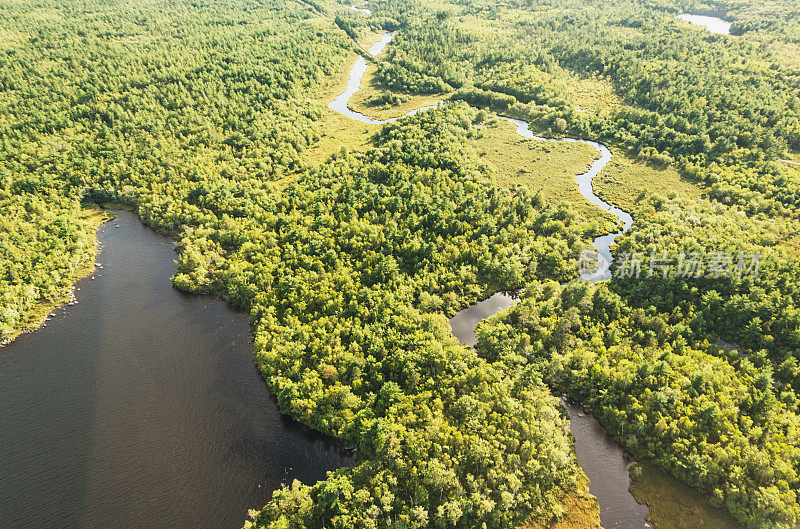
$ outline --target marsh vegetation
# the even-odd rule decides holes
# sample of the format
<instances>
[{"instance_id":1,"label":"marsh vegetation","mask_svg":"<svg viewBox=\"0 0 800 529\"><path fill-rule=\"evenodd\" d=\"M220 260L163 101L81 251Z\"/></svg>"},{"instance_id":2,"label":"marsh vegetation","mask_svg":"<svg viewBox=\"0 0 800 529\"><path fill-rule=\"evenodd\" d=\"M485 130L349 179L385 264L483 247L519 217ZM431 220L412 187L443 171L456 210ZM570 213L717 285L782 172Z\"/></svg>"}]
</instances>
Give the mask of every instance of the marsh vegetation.
<instances>
[{"instance_id":1,"label":"marsh vegetation","mask_svg":"<svg viewBox=\"0 0 800 529\"><path fill-rule=\"evenodd\" d=\"M221 3L35 2L20 0L0 12L0 140L0 249L0 330L7 339L35 321L37 312L58 302L93 259L95 221L85 213L93 204L124 203L151 227L177 240L176 288L212 294L248 312L256 364L283 413L356 449L359 464L337 470L316 484L287 483L254 510L247 527L512 527L568 521L585 484L556 394L566 393L586 406L636 458L687 484L748 529L795 528L800 520L800 366L800 290L796 287L800 182L794 162L800 149L800 13L795 2L778 0L761 10L742 0L659 2L577 2L375 0L357 10L319 0L296 3L231 0ZM636 222L611 248L617 257L662 255L759 254L759 274L619 275L600 285L578 281L578 257L595 236L614 227L568 186L592 158L583 148L515 142L491 113L524 120L537 135L602 142L615 156L595 183L596 195L634 213ZM325 107L372 36L396 32L384 55L370 61L364 112L400 112L420 101L448 100L443 107L382 125L354 124ZM498 291L525 289L522 303L480 325L475 349L459 346L446 321L459 310ZM731 35L714 34L675 19L680 12L713 15L731 21Z\"/></svg>"}]
</instances>

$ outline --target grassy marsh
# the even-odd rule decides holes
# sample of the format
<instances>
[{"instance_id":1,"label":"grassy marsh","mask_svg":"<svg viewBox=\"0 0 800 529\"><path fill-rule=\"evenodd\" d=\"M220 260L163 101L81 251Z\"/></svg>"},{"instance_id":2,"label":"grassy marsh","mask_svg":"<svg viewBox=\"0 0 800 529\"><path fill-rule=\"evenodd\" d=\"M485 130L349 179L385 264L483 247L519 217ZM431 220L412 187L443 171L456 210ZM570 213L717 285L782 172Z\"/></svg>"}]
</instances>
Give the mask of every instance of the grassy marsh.
<instances>
[{"instance_id":1,"label":"grassy marsh","mask_svg":"<svg viewBox=\"0 0 800 529\"><path fill-rule=\"evenodd\" d=\"M646 464L631 468L633 482L630 489L637 501L647 504L650 509L649 520L654 524L656 529L742 529L727 512L714 507L697 491L678 481L650 464Z\"/></svg>"}]
</instances>

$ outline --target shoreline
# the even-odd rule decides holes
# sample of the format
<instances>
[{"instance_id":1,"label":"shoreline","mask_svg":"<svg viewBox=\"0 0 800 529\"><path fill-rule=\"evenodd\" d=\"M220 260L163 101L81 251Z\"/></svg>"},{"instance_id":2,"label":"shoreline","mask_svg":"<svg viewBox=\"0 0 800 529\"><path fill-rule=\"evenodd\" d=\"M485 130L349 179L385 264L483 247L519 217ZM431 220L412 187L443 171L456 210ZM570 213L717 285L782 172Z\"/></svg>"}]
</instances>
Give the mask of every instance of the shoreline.
<instances>
[{"instance_id":1,"label":"shoreline","mask_svg":"<svg viewBox=\"0 0 800 529\"><path fill-rule=\"evenodd\" d=\"M67 292L51 301L43 301L38 303L25 318L26 322L13 330L11 334L0 342L0 349L13 343L22 336L37 331L44 327L53 315L54 311L65 306L76 303L75 291L77 283L94 273L97 268L97 258L99 250L99 241L97 233L100 227L116 218L115 214L106 209L89 207L82 210L87 213L87 218L94 224L93 229L94 234L91 243L93 250L91 254L92 258L70 278L70 286Z\"/></svg>"}]
</instances>

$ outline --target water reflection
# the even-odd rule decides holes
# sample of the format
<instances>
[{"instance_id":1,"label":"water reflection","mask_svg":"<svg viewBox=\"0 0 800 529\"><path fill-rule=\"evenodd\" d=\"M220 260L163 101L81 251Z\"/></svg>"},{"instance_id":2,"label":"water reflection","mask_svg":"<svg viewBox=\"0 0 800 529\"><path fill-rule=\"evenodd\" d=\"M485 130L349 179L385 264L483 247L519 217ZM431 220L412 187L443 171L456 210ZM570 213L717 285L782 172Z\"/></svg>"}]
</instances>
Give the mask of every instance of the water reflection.
<instances>
[{"instance_id":1,"label":"water reflection","mask_svg":"<svg viewBox=\"0 0 800 529\"><path fill-rule=\"evenodd\" d=\"M171 287L175 255L172 242L142 225L133 214L122 212L118 219L100 228L102 270L78 284L78 305L59 309L47 327L22 337L0 351L0 526L21 529L52 525L61 528L168 528L184 526L213 529L242 527L248 508L259 508L267 502L273 489L296 478L309 484L325 478L326 471L351 463L337 444L282 416L253 362L247 315L214 298L181 293Z\"/></svg>"},{"instance_id":2,"label":"water reflection","mask_svg":"<svg viewBox=\"0 0 800 529\"><path fill-rule=\"evenodd\" d=\"M632 529L653 527L646 520L649 510L647 506L639 504L628 490L631 484L628 469L632 462L626 455L623 449L609 436L596 418L583 412L579 404L563 402L570 417L570 430L574 438L577 457L581 467L590 481L590 492L598 498L601 523L604 529Z\"/></svg>"}]
</instances>

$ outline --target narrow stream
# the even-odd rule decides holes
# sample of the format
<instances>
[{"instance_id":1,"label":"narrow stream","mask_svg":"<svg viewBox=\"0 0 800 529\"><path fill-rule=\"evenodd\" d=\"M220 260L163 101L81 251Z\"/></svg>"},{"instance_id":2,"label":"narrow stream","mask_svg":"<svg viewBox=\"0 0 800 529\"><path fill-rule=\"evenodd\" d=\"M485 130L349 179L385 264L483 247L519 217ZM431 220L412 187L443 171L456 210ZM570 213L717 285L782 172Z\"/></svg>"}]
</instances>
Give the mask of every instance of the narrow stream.
<instances>
[{"instance_id":1,"label":"narrow stream","mask_svg":"<svg viewBox=\"0 0 800 529\"><path fill-rule=\"evenodd\" d=\"M606 529L635 529L652 527L646 520L648 508L638 503L629 491L630 481L627 470L629 463L623 449L612 440L593 416L584 414L580 408L564 403L570 416L570 430L575 438L576 453L579 462L590 481L590 491L599 499L601 522ZM596 238L593 243L599 254L596 272L582 274L582 279L589 281L608 280L611 276L609 267L613 258L610 248L616 238L632 227L633 219L630 214L603 201L593 192L592 180L610 161L612 154L608 148L600 143L572 138L552 139L536 136L524 121L500 116L517 126L516 133L523 137L539 141L585 143L597 149L600 155L591 165L587 172L577 177L578 191L590 202L616 216L620 227L618 231ZM450 321L452 331L462 345L473 346L476 342L475 327L482 320L510 307L517 301L507 293L496 293L490 297L459 312ZM378 120L354 111L348 105L351 98L359 89L367 67L366 59L359 56L350 72L347 89L327 106L331 109L362 123L377 125L393 122L400 117ZM368 51L373 55L378 55L392 39L392 33L385 33ZM437 106L436 105L413 110L401 117L406 117Z\"/></svg>"},{"instance_id":2,"label":"narrow stream","mask_svg":"<svg viewBox=\"0 0 800 529\"><path fill-rule=\"evenodd\" d=\"M349 107L349 101L354 94L360 89L362 79L366 72L367 66L367 62L364 57L359 56L351 69L346 90L335 99L328 104L328 108L357 121L367 124L374 125L381 125L393 122L404 117L412 116L429 109L435 108L439 105L424 106L413 110L402 116L380 120L381 119L375 119L355 111ZM376 56L381 53L391 40L393 35L391 32L386 32L381 35L379 40L370 47L368 51L371 55Z\"/></svg>"},{"instance_id":3,"label":"narrow stream","mask_svg":"<svg viewBox=\"0 0 800 529\"><path fill-rule=\"evenodd\" d=\"M605 146L596 142L572 138L545 138L535 135L524 121L503 116L498 116L517 126L516 133L525 138L538 141L576 143L584 143L596 149L600 155L591 165L587 172L576 177L579 192L590 202L618 217L619 230L596 238L593 243L598 253L596 263L597 271L582 273L581 278L590 282L611 279L610 264L613 258L610 248L618 236L626 232L633 225L633 219L630 214L602 200L593 192L592 181L608 163L612 157L611 151ZM420 112L436 108L439 104L420 107L398 117L383 119L375 119L355 111L349 107L349 101L359 89L367 68L367 62L364 57L359 56L350 71L347 87L345 91L328 104L328 108L354 120L371 125L380 125L392 122L402 118L412 116ZM384 32L376 43L372 45L368 51L373 56L378 56L391 41L392 32Z\"/></svg>"},{"instance_id":4,"label":"narrow stream","mask_svg":"<svg viewBox=\"0 0 800 529\"><path fill-rule=\"evenodd\" d=\"M475 330L478 323L491 316L514 305L518 301L508 294L503 292L497 292L488 298L460 311L450 319L450 324L453 335L457 337L461 345L473 347L477 341Z\"/></svg>"}]
</instances>

